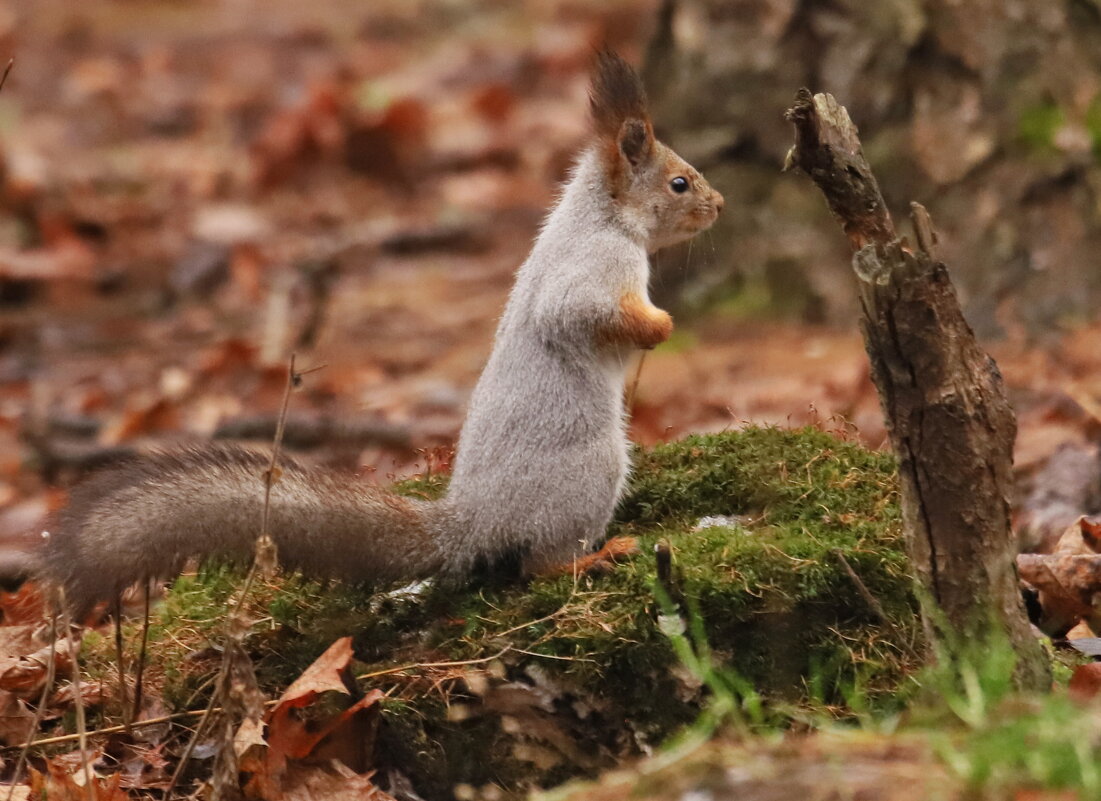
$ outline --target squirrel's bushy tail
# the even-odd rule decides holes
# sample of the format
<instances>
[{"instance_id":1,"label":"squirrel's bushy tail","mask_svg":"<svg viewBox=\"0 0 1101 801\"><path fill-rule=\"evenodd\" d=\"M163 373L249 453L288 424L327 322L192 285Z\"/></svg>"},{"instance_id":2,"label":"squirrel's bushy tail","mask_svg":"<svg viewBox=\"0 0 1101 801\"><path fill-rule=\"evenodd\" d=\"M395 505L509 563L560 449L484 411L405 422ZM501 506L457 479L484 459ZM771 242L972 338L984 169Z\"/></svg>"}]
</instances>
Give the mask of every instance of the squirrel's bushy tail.
<instances>
[{"instance_id":1,"label":"squirrel's bushy tail","mask_svg":"<svg viewBox=\"0 0 1101 801\"><path fill-rule=\"evenodd\" d=\"M74 489L70 501L51 524L42 556L42 570L65 590L67 603L76 615L85 616L98 601L113 599L120 590L142 579L175 576L190 558L250 561L262 522L267 455L237 446L221 445L150 454L102 471ZM313 575L383 583L412 580L434 574L440 570L437 538L429 526L434 504L407 499L338 474L285 461L270 494L269 529L283 567Z\"/></svg>"}]
</instances>

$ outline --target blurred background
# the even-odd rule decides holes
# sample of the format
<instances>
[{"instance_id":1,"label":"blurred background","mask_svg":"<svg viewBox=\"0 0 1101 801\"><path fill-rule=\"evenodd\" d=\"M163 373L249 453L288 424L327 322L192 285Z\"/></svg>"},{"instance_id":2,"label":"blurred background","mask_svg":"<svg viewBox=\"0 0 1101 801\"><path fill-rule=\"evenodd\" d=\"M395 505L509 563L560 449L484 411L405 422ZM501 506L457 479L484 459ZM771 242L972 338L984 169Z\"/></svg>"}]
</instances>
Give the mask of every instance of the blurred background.
<instances>
[{"instance_id":1,"label":"blurred background","mask_svg":"<svg viewBox=\"0 0 1101 801\"><path fill-rule=\"evenodd\" d=\"M0 542L34 532L63 487L90 468L151 444L227 436L270 442L290 352L310 374L292 401L287 447L379 480L445 466L512 278L586 131L587 69L594 47L606 43L641 67L651 94L656 129L726 195L726 211L712 232L655 257L655 297L677 317L675 338L646 358L634 396L633 436L644 443L752 422L827 424L882 447L883 425L859 337L847 243L807 178L780 172L792 135L782 116L800 86L831 92L849 109L896 218L916 199L928 207L969 318L1002 367L1021 419L1019 515L1038 531L1075 513L1101 511L1101 325L1096 311L1101 289L1101 5L1094 0L623 0L81 0L0 1L0 61L16 60L0 98Z\"/></svg>"}]
</instances>

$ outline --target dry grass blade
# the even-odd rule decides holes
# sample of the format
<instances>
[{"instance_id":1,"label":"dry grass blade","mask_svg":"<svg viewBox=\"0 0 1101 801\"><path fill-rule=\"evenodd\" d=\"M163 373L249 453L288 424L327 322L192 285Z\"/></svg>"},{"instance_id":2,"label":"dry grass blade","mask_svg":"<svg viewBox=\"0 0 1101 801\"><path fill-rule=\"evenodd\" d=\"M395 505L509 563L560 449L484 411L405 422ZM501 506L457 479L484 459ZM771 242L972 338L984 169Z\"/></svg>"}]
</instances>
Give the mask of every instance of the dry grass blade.
<instances>
[{"instance_id":1,"label":"dry grass blade","mask_svg":"<svg viewBox=\"0 0 1101 801\"><path fill-rule=\"evenodd\" d=\"M643 351L640 356L634 377L627 393L625 400L625 408L628 414L630 414L633 406L646 358L647 352Z\"/></svg>"},{"instance_id":2,"label":"dry grass blade","mask_svg":"<svg viewBox=\"0 0 1101 801\"><path fill-rule=\"evenodd\" d=\"M59 589L60 605L62 612L62 623L66 633L66 639L72 661L71 665L75 702L75 714L79 747L83 774L85 791L88 801L95 801L95 787L93 786L91 769L89 765L88 752L87 731L78 653L73 640L72 627L67 603L63 589Z\"/></svg>"},{"instance_id":3,"label":"dry grass blade","mask_svg":"<svg viewBox=\"0 0 1101 801\"><path fill-rule=\"evenodd\" d=\"M2 90L11 71L14 64L14 58L10 58L0 79L0 90Z\"/></svg>"},{"instance_id":4,"label":"dry grass blade","mask_svg":"<svg viewBox=\"0 0 1101 801\"><path fill-rule=\"evenodd\" d=\"M143 618L141 638L137 663L133 706L130 718L131 724L140 716L143 699L144 671L149 631L151 582L146 581L144 588Z\"/></svg>"},{"instance_id":5,"label":"dry grass blade","mask_svg":"<svg viewBox=\"0 0 1101 801\"><path fill-rule=\"evenodd\" d=\"M129 737L132 733L131 726L133 718L133 713L129 704L124 655L123 638L121 612L122 607L121 592L116 592L113 606L114 628L114 639L117 675L124 729Z\"/></svg>"}]
</instances>

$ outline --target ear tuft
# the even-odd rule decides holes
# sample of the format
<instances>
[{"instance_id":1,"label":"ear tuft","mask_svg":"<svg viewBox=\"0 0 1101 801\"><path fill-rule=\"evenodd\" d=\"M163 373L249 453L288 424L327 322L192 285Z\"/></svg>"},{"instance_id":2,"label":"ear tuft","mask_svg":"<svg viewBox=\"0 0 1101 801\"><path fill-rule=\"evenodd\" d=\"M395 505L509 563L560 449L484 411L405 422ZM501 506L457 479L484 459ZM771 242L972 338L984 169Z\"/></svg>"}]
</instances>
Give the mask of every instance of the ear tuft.
<instances>
[{"instance_id":1,"label":"ear tuft","mask_svg":"<svg viewBox=\"0 0 1101 801\"><path fill-rule=\"evenodd\" d=\"M640 78L634 69L618 55L608 50L601 50L596 56L590 94L590 107L595 132L603 138L613 141L620 139L625 123L631 120L641 122L647 137L652 136L646 94ZM624 130L621 144L625 144L630 132Z\"/></svg>"}]
</instances>

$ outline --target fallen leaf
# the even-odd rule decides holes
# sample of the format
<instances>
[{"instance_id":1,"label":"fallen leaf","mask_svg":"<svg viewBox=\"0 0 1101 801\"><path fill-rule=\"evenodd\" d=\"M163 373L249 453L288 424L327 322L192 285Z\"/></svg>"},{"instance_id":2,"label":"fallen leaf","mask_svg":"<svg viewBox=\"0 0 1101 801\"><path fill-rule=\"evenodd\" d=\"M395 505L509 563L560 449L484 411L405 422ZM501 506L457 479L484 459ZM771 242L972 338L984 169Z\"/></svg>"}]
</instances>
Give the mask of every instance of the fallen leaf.
<instances>
[{"instance_id":1,"label":"fallen leaf","mask_svg":"<svg viewBox=\"0 0 1101 801\"><path fill-rule=\"evenodd\" d=\"M71 661L67 639L58 639L52 648L49 644L22 656L0 659L0 689L23 698L36 697L40 692L47 673L52 650L55 663L55 675L66 675L70 669Z\"/></svg>"},{"instance_id":2,"label":"fallen leaf","mask_svg":"<svg viewBox=\"0 0 1101 801\"><path fill-rule=\"evenodd\" d=\"M179 411L176 404L164 397L156 397L136 404L130 408L117 420L112 425L105 427L100 436L100 443L104 445L116 445L124 441L153 431L164 430L172 430L179 427Z\"/></svg>"},{"instance_id":3,"label":"fallen leaf","mask_svg":"<svg viewBox=\"0 0 1101 801\"><path fill-rule=\"evenodd\" d=\"M278 711L289 706L305 706L319 694L328 691L334 691L346 694L350 692L347 682L346 672L351 662L353 654L350 637L343 637L336 641L290 685L278 700L269 717L269 721L273 719Z\"/></svg>"},{"instance_id":4,"label":"fallen leaf","mask_svg":"<svg viewBox=\"0 0 1101 801\"><path fill-rule=\"evenodd\" d=\"M28 653L37 650L38 646L34 639L35 625L7 625L0 628L0 659L19 658Z\"/></svg>"},{"instance_id":5,"label":"fallen leaf","mask_svg":"<svg viewBox=\"0 0 1101 801\"><path fill-rule=\"evenodd\" d=\"M80 685L81 697L85 707L99 707L103 702L105 694L102 684L97 681L91 681L85 678ZM75 685L68 683L51 695L48 703L52 706L64 706L74 703L76 696Z\"/></svg>"},{"instance_id":6,"label":"fallen leaf","mask_svg":"<svg viewBox=\"0 0 1101 801\"><path fill-rule=\"evenodd\" d=\"M0 611L5 626L17 626L30 623L38 624L42 620L45 610L45 599L37 584L33 582L26 582L14 592L0 592ZM0 654L12 653L0 645Z\"/></svg>"},{"instance_id":7,"label":"fallen leaf","mask_svg":"<svg viewBox=\"0 0 1101 801\"><path fill-rule=\"evenodd\" d=\"M60 760L54 759L46 763L47 771L44 775L33 768L29 770L30 785L32 797L52 801L88 801L89 797L95 801L129 801L127 794L121 788L121 774L116 774L106 779L92 778L91 792L79 782L84 778L81 770L71 774Z\"/></svg>"},{"instance_id":8,"label":"fallen leaf","mask_svg":"<svg viewBox=\"0 0 1101 801\"><path fill-rule=\"evenodd\" d=\"M35 730L34 714L28 708L25 703L10 692L0 690L0 742L6 745L15 745L23 743L30 739Z\"/></svg>"},{"instance_id":9,"label":"fallen leaf","mask_svg":"<svg viewBox=\"0 0 1101 801\"><path fill-rule=\"evenodd\" d=\"M1101 663L1095 662L1083 665L1079 665L1075 670L1068 685L1068 691L1072 698L1081 701L1092 699L1101 691Z\"/></svg>"},{"instance_id":10,"label":"fallen leaf","mask_svg":"<svg viewBox=\"0 0 1101 801\"><path fill-rule=\"evenodd\" d=\"M1101 554L1021 554L1016 558L1020 578L1039 591L1039 602L1044 614L1038 626L1049 636L1062 637L1082 618L1096 631L1101 623L1101 609L1095 610L1095 605L1101 598Z\"/></svg>"},{"instance_id":11,"label":"fallen leaf","mask_svg":"<svg viewBox=\"0 0 1101 801\"><path fill-rule=\"evenodd\" d=\"M110 748L104 748L106 754L114 758L118 766L118 772L121 777L120 785L125 788L138 788L142 789L165 788L170 780L169 760L163 754L163 743L150 746L126 741L125 737L119 737L109 742Z\"/></svg>"},{"instance_id":12,"label":"fallen leaf","mask_svg":"<svg viewBox=\"0 0 1101 801\"><path fill-rule=\"evenodd\" d=\"M1101 544L1101 522L1097 522L1092 518L1081 516L1075 522L1068 526L1059 539L1053 553L1058 554L1097 554L1099 544Z\"/></svg>"},{"instance_id":13,"label":"fallen leaf","mask_svg":"<svg viewBox=\"0 0 1101 801\"><path fill-rule=\"evenodd\" d=\"M345 637L333 643L284 693L266 717L267 734L263 741L259 740L257 727L245 723L238 732L235 741L242 771L250 774L243 790L248 798L272 799L284 797L289 766L308 760L312 763L341 763L351 770L362 772L368 770L377 726L377 701L384 696L378 689L333 714L331 704L310 708L315 700L329 692L349 697L356 684L348 672L352 661L351 637ZM262 755L257 747L265 743L267 748Z\"/></svg>"}]
</instances>

